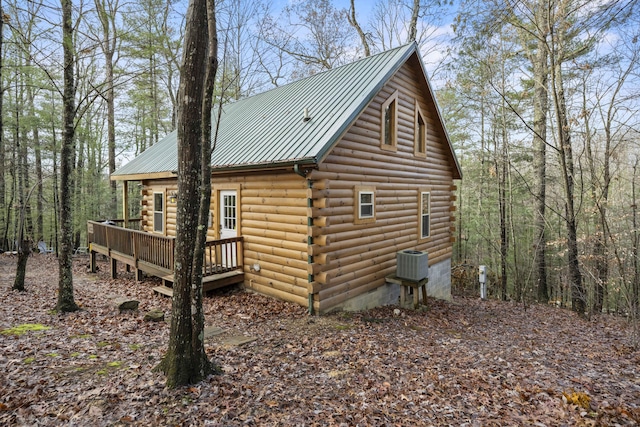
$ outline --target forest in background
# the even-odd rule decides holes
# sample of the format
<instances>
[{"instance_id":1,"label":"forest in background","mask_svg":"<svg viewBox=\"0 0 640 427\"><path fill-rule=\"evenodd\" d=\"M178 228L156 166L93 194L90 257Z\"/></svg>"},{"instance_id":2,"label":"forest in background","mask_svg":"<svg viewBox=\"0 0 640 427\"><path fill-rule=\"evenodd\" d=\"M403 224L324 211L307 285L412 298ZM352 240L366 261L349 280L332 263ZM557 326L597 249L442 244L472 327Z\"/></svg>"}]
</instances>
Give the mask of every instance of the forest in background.
<instances>
[{"instance_id":1,"label":"forest in background","mask_svg":"<svg viewBox=\"0 0 640 427\"><path fill-rule=\"evenodd\" d=\"M373 7L362 1L302 0L282 4L265 0L222 0L217 3L220 67L216 94L227 103L415 40L418 44L465 177L458 185L453 279L464 286L476 286L476 265L485 264L491 269L489 295L503 299L549 301L568 306L581 313L618 312L637 317L640 294L640 276L637 198L640 116L639 17L637 1L546 0L455 2L407 0L376 1ZM121 217L121 191L108 175L174 129L186 1L156 0L73 0L72 25L74 124L71 201L75 247L85 246L86 221ZM0 250L14 250L22 235L58 249L60 210L61 157L63 145L64 67L61 3L49 0L28 1L2 0L0 34ZM131 207L139 190L131 185Z\"/></svg>"}]
</instances>

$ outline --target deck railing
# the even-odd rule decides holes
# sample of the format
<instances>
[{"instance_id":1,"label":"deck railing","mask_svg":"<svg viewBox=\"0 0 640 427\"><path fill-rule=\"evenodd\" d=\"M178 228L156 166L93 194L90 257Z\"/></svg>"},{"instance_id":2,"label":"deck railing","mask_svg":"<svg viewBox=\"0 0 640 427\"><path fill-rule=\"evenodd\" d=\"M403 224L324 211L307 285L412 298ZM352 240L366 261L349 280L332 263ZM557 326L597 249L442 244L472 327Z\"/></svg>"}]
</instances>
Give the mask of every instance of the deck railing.
<instances>
[{"instance_id":1,"label":"deck railing","mask_svg":"<svg viewBox=\"0 0 640 427\"><path fill-rule=\"evenodd\" d=\"M126 228L108 222L88 221L88 238L89 244L93 243L108 249L109 253L115 250L120 258L125 257L131 261L133 266L138 266L137 261L142 261L167 270L174 271L174 258L175 238ZM203 272L205 276L231 271L242 267L242 236L206 242Z\"/></svg>"},{"instance_id":2,"label":"deck railing","mask_svg":"<svg viewBox=\"0 0 640 427\"><path fill-rule=\"evenodd\" d=\"M203 274L206 275L218 274L235 269L242 265L242 237L234 237L230 238L211 241L206 242L205 247L204 269Z\"/></svg>"},{"instance_id":3,"label":"deck railing","mask_svg":"<svg viewBox=\"0 0 640 427\"><path fill-rule=\"evenodd\" d=\"M141 218L136 218L132 219L126 219L126 228L124 219L111 219L97 220L91 221L97 223L114 225L125 228L134 230L140 230L141 226L142 220Z\"/></svg>"}]
</instances>

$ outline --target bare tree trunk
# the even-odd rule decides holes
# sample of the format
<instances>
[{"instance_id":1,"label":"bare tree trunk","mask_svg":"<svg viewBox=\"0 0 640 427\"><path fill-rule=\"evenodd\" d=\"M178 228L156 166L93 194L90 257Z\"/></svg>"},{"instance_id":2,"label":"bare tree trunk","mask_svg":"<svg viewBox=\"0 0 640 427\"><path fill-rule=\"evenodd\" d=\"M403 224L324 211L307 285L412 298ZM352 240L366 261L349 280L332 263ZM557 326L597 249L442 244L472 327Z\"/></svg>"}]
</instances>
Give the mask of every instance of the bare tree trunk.
<instances>
[{"instance_id":1,"label":"bare tree trunk","mask_svg":"<svg viewBox=\"0 0 640 427\"><path fill-rule=\"evenodd\" d=\"M202 308L202 271L211 188L210 156L211 152L211 113L213 89L217 67L217 42L214 0L191 0L188 8L182 72L179 91L178 138L178 209L176 232L174 290L170 339L167 353L158 367L166 374L168 388L201 381L217 369L208 359L204 349L203 331L204 327L204 314ZM202 126L193 126L198 122Z\"/></svg>"},{"instance_id":2,"label":"bare tree trunk","mask_svg":"<svg viewBox=\"0 0 640 427\"><path fill-rule=\"evenodd\" d=\"M53 243L57 257L59 253L59 209L60 209L59 198L58 171L58 162L57 139L56 137L57 131L54 120L52 120L51 125L52 144L53 176L53 196L54 218L54 224ZM55 113L57 107L56 107L52 93L52 101L51 105L52 113L52 118Z\"/></svg>"},{"instance_id":3,"label":"bare tree trunk","mask_svg":"<svg viewBox=\"0 0 640 427\"><path fill-rule=\"evenodd\" d=\"M26 268L33 242L34 241L24 234L25 228L26 209L24 208L30 199L34 189L40 186L37 184L32 188L31 188L26 196L23 190L20 190L19 196L21 205L20 214L18 222L18 233L17 237L18 247L18 259L16 269L16 274L12 288L13 290L24 291L25 287Z\"/></svg>"},{"instance_id":4,"label":"bare tree trunk","mask_svg":"<svg viewBox=\"0 0 640 427\"><path fill-rule=\"evenodd\" d=\"M63 138L60 163L60 221L59 278L58 298L56 307L58 311L65 312L75 311L79 308L74 300L73 289L72 264L72 249L73 227L72 212L73 182L73 159L75 128L75 101L73 36L72 13L72 0L61 0L63 25L64 77L63 102Z\"/></svg>"},{"instance_id":5,"label":"bare tree trunk","mask_svg":"<svg viewBox=\"0 0 640 427\"><path fill-rule=\"evenodd\" d=\"M507 142L504 115L501 121L501 142L502 144L500 156L496 151L496 173L498 181L499 214L500 230L500 262L501 268L500 287L501 299L506 302L508 298L507 291L508 275L507 271L508 245L507 213L506 204L506 191L507 165L506 146ZM502 111L504 114L504 104Z\"/></svg>"},{"instance_id":6,"label":"bare tree trunk","mask_svg":"<svg viewBox=\"0 0 640 427\"><path fill-rule=\"evenodd\" d=\"M567 231L567 249L569 276L571 291L572 310L583 316L586 312L586 298L578 256L577 225L576 214L574 202L575 198L575 172L569 122L567 116L563 77L561 68L562 62L556 61L554 65L554 97L556 109L556 115L558 134L559 151L561 164L561 170L565 194L565 223ZM562 53L558 53L558 58L562 58Z\"/></svg>"},{"instance_id":7,"label":"bare tree trunk","mask_svg":"<svg viewBox=\"0 0 640 427\"><path fill-rule=\"evenodd\" d=\"M86 218L86 203L83 196L84 191L85 173L85 155L86 135L82 134L80 137L76 136L75 141L75 148L74 152L77 154L77 159L74 159L75 166L74 187L74 191L73 204L74 202L73 212L76 217L82 218ZM76 248L82 246L81 241L81 230L78 226L74 232L72 242L72 248Z\"/></svg>"},{"instance_id":8,"label":"bare tree trunk","mask_svg":"<svg viewBox=\"0 0 640 427\"><path fill-rule=\"evenodd\" d=\"M547 240L545 231L546 227L546 149L548 98L548 53L546 45L546 35L548 31L548 21L547 12L544 6L544 1L540 1L536 6L536 20L539 31L537 41L537 50L533 65L534 91L534 119L533 123L534 135L533 139L534 167L536 179L534 192L536 196L534 225L535 233L534 249L535 255L534 281L536 285L538 302L548 303L550 296L547 278L546 249Z\"/></svg>"},{"instance_id":9,"label":"bare tree trunk","mask_svg":"<svg viewBox=\"0 0 640 427\"><path fill-rule=\"evenodd\" d=\"M602 312L609 267L606 252L606 199L608 196L608 186L607 182L610 174L608 164L608 146L605 150L605 159L602 194L598 194L598 171L593 151L592 137L588 117L585 117L585 137L587 157L587 161L589 166L590 180L590 188L591 196L594 207L598 213L593 219L595 230L593 244L591 251L595 266L595 283L594 296L591 309L595 313L600 313ZM583 105L586 105L586 92L583 92Z\"/></svg>"},{"instance_id":10,"label":"bare tree trunk","mask_svg":"<svg viewBox=\"0 0 640 427\"><path fill-rule=\"evenodd\" d=\"M32 132L35 157L35 166L37 190L36 199L36 215L35 232L33 236L38 239L42 239L44 234L43 211L43 198L44 198L42 182L43 178L42 167L42 162L41 145L39 137L39 127L37 123L32 128ZM35 104L35 98L33 88L30 84L27 88L27 98L29 105L29 110L32 117L36 117Z\"/></svg>"},{"instance_id":11,"label":"bare tree trunk","mask_svg":"<svg viewBox=\"0 0 640 427\"><path fill-rule=\"evenodd\" d=\"M638 207L637 209L636 188L636 181L638 165L638 160L637 158L633 168L632 187L632 213L633 235L633 244L632 248L633 258L633 274L631 310L636 319L637 319L640 314L640 278L639 243L639 239L637 215Z\"/></svg>"},{"instance_id":12,"label":"bare tree trunk","mask_svg":"<svg viewBox=\"0 0 640 427\"><path fill-rule=\"evenodd\" d=\"M3 108L4 90L4 86L0 84L0 230L4 230L9 218L5 214L5 189L6 185L5 170L5 148L3 124L4 113ZM3 24L4 24L3 19L0 19L0 82L2 82L4 73L3 64L3 35L4 31ZM0 250L9 249L7 248L6 234L4 237L0 236ZM4 15L1 3L0 5L0 17Z\"/></svg>"},{"instance_id":13,"label":"bare tree trunk","mask_svg":"<svg viewBox=\"0 0 640 427\"><path fill-rule=\"evenodd\" d=\"M152 104L153 106L151 126L152 133L149 146L156 144L159 140L159 124L161 119L160 114L160 109L158 97L159 90L158 89L158 79L156 75L157 71L157 60L154 53L151 53L149 60L149 71L151 82L151 90Z\"/></svg>"},{"instance_id":14,"label":"bare tree trunk","mask_svg":"<svg viewBox=\"0 0 640 427\"><path fill-rule=\"evenodd\" d=\"M24 177L26 173L26 159L22 158L27 156L26 149L18 148L19 157L17 170L19 183L17 187L19 206L20 205L16 241L18 256L18 261L16 267L16 274L12 288L13 290L24 291L25 289L24 282L26 274L26 268L27 262L30 252L30 243L25 235L25 225L27 212L26 208L28 201L24 184Z\"/></svg>"},{"instance_id":15,"label":"bare tree trunk","mask_svg":"<svg viewBox=\"0 0 640 427\"><path fill-rule=\"evenodd\" d=\"M105 56L105 68L107 88L106 89L107 117L108 139L107 143L108 147L108 165L109 175L116 171L116 163L115 119L114 78L114 55L116 44L116 32L115 27L116 11L111 2L107 2L108 10L102 0L94 0L102 28L104 37L101 41L100 45ZM117 187L117 181L110 180L110 184L111 200L109 212L106 217L116 218L118 214Z\"/></svg>"},{"instance_id":16,"label":"bare tree trunk","mask_svg":"<svg viewBox=\"0 0 640 427\"><path fill-rule=\"evenodd\" d=\"M354 0L350 0L350 6L349 13L347 16L348 20L351 25L356 31L360 37L363 48L364 48L365 56L368 57L371 55L369 44L366 35L359 24L356 18L356 14ZM415 33L414 38L415 40Z\"/></svg>"},{"instance_id":17,"label":"bare tree trunk","mask_svg":"<svg viewBox=\"0 0 640 427\"><path fill-rule=\"evenodd\" d=\"M28 212L27 208L28 204L28 200L26 197L27 185L26 181L28 172L27 163L26 132L23 130L21 135L20 110L24 102L22 88L18 89L17 78L16 80L16 91L15 128L14 135L17 154L16 166L17 180L17 185L14 186L17 192L19 212L16 227L16 232L14 237L15 243L15 248L18 254L18 260L16 266L16 275L12 289L20 291L25 291L24 281L26 274L26 266L30 251L30 245L25 235L25 229L27 221Z\"/></svg>"},{"instance_id":18,"label":"bare tree trunk","mask_svg":"<svg viewBox=\"0 0 640 427\"><path fill-rule=\"evenodd\" d=\"M419 16L420 6L420 0L414 0L412 10L412 14L409 26L408 42L416 41L417 35L417 25Z\"/></svg>"}]
</instances>

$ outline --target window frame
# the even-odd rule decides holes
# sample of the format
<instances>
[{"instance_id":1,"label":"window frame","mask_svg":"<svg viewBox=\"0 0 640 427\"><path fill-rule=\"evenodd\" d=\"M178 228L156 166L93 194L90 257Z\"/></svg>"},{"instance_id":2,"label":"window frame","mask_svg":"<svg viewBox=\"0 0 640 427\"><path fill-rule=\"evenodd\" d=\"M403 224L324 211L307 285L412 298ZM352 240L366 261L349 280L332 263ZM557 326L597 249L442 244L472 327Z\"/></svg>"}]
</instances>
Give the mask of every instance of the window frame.
<instances>
[{"instance_id":1,"label":"window frame","mask_svg":"<svg viewBox=\"0 0 640 427\"><path fill-rule=\"evenodd\" d=\"M397 151L398 135L398 99L399 91L397 90L381 105L381 128L380 145L381 149L389 151ZM392 116L389 121L390 127L389 131L390 139L390 144L387 143L387 111L388 107L391 107Z\"/></svg>"},{"instance_id":2,"label":"window frame","mask_svg":"<svg viewBox=\"0 0 640 427\"><path fill-rule=\"evenodd\" d=\"M414 134L415 132L414 143L414 154L416 157L427 158L427 134L428 128L424 113L423 113L417 99L415 102L415 117L414 121L415 125Z\"/></svg>"},{"instance_id":3,"label":"window frame","mask_svg":"<svg viewBox=\"0 0 640 427\"><path fill-rule=\"evenodd\" d=\"M376 208L376 202L375 187L369 186L356 186L354 189L354 224L362 224L375 222L377 209ZM362 216L362 207L366 205L367 206L371 205L371 215ZM363 205L361 196L367 194L371 194L371 202Z\"/></svg>"},{"instance_id":4,"label":"window frame","mask_svg":"<svg viewBox=\"0 0 640 427\"><path fill-rule=\"evenodd\" d=\"M165 214L166 210L165 201L165 192L159 192L153 191L153 210L152 214L153 218L153 226L152 228L154 233L165 234ZM160 210L157 209L158 207L157 199L158 195L161 199L160 204ZM157 227L159 222L160 228ZM156 219L159 217L159 221Z\"/></svg>"},{"instance_id":5,"label":"window frame","mask_svg":"<svg viewBox=\"0 0 640 427\"><path fill-rule=\"evenodd\" d=\"M417 208L418 218L417 228L418 236L418 240L422 241L427 240L431 238L431 190L427 188L422 188L418 190L418 210ZM426 213L423 212L423 197L426 195L428 199L427 206L428 212ZM428 228L425 236L424 229L424 218L426 215L428 223Z\"/></svg>"}]
</instances>

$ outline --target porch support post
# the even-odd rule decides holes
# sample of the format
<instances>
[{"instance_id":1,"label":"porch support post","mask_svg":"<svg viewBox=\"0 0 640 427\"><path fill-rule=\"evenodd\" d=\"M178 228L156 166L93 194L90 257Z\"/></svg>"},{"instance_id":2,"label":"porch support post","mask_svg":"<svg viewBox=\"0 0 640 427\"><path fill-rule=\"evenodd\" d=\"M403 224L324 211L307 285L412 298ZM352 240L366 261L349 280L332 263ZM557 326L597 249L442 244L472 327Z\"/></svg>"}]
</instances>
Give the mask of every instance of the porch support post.
<instances>
[{"instance_id":1,"label":"porch support post","mask_svg":"<svg viewBox=\"0 0 640 427\"><path fill-rule=\"evenodd\" d=\"M123 181L123 186L122 184L123 192L122 204L123 214L123 226L124 228L128 228L129 213L128 210L128 181L124 180Z\"/></svg>"},{"instance_id":2,"label":"porch support post","mask_svg":"<svg viewBox=\"0 0 640 427\"><path fill-rule=\"evenodd\" d=\"M96 273L96 252L92 251L90 246L89 250L90 256L90 269L91 273Z\"/></svg>"},{"instance_id":3,"label":"porch support post","mask_svg":"<svg viewBox=\"0 0 640 427\"><path fill-rule=\"evenodd\" d=\"M117 260L111 257L110 260L110 265L111 277L112 279L116 279L117 277Z\"/></svg>"}]
</instances>

